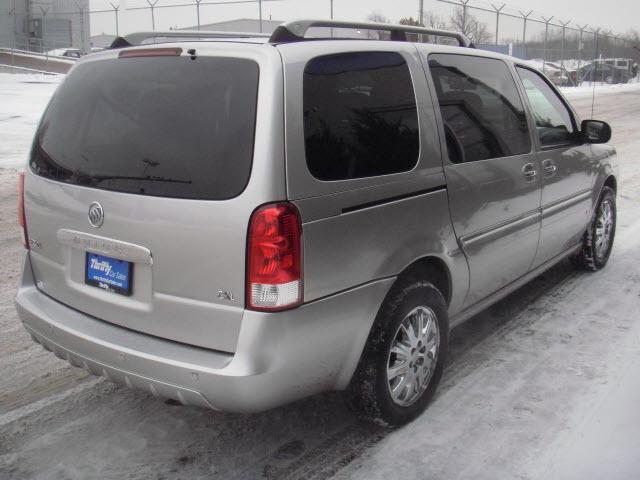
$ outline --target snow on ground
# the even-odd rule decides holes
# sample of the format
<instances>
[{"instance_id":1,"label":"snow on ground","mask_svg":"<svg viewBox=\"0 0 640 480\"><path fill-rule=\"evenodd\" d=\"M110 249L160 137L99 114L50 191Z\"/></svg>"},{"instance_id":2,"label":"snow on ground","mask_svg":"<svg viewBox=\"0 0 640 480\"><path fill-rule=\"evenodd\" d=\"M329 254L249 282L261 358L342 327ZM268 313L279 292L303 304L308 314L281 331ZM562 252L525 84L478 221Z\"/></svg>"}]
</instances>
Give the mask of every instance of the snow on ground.
<instances>
[{"instance_id":1,"label":"snow on ground","mask_svg":"<svg viewBox=\"0 0 640 480\"><path fill-rule=\"evenodd\" d=\"M637 134L637 123L640 116L640 89L624 89L620 92L608 88L596 97L594 117L611 123L613 131L612 143L617 146L621 169L618 199L618 230L611 259L606 269L595 274L576 272L567 264L556 267L516 293L476 317L453 333L454 344L485 331L486 335L472 346L454 353L439 390L429 410L410 425L387 436L336 476L341 479L397 478L409 479L593 479L624 480L637 478L640 471L640 416L637 411L640 394L640 177L640 138ZM578 96L571 101L584 119L590 117L591 96Z\"/></svg>"},{"instance_id":2,"label":"snow on ground","mask_svg":"<svg viewBox=\"0 0 640 480\"><path fill-rule=\"evenodd\" d=\"M574 99L580 97L590 97L594 92L594 87L596 96L619 93L628 92L640 91L640 77L626 84L608 84L600 82L583 82L579 87L561 87L560 90L570 99Z\"/></svg>"},{"instance_id":3,"label":"snow on ground","mask_svg":"<svg viewBox=\"0 0 640 480\"><path fill-rule=\"evenodd\" d=\"M0 73L0 167L20 167L24 165L29 151L35 128L49 99L63 77L54 75L14 74Z\"/></svg>"},{"instance_id":4,"label":"snow on ground","mask_svg":"<svg viewBox=\"0 0 640 480\"><path fill-rule=\"evenodd\" d=\"M596 97L594 117L611 122L622 169L619 190L619 223L613 255L606 269L594 275L575 271L566 261L452 332L451 354L440 388L427 412L405 428L389 430L355 421L333 392L257 415L235 415L169 405L148 395L92 377L58 359L32 342L17 318L12 302L18 279L21 249L15 218L15 169L0 169L0 401L0 478L143 479L149 478L294 479L426 479L636 479L640 470L640 326L640 168L637 124L640 113L640 89L603 90ZM48 79L0 76L0 166L23 165L39 114L56 85ZM570 99L583 118L591 117L591 95L578 95Z\"/></svg>"}]
</instances>

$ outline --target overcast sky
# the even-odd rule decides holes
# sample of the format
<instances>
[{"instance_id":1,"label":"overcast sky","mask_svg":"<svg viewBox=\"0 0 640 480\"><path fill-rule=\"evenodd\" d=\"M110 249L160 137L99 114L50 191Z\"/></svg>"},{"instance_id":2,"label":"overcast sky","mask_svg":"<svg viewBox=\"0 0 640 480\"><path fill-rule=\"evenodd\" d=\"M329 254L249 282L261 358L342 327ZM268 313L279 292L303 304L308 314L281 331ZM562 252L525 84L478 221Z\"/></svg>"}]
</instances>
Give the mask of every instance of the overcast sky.
<instances>
[{"instance_id":1,"label":"overcast sky","mask_svg":"<svg viewBox=\"0 0 640 480\"><path fill-rule=\"evenodd\" d=\"M596 26L623 33L631 29L640 29L640 0L537 0L533 2L504 0L506 11L514 12L536 9L532 17L553 16L557 19ZM334 18L349 20L364 20L373 11L378 11L396 22L404 16L417 16L419 0L334 0ZM279 20L289 20L297 18L329 18L330 0L263 0L263 17ZM201 5L201 24L238 18L258 18L258 7L257 3L218 5ZM149 11L132 11L123 9L146 5L146 0L121 0L120 33L151 29L151 19ZM156 29L167 29L174 26L184 27L196 24L196 6L184 7L155 9ZM91 35L102 33L115 33L114 13L98 13L91 16ZM522 30L522 20L500 17L500 37L509 36L520 38ZM425 9L447 19L455 7L435 0L424 0ZM476 16L488 24L490 32L495 32L495 14L475 12ZM90 0L92 11L110 8L108 0ZM194 0L158 0L158 6L174 4L195 3ZM527 31L533 36L538 35L543 29L542 25L531 24ZM470 4L491 9L491 4L482 0L471 0ZM201 0L205 3L227 1L223 0ZM495 5L501 4L500 0L494 0ZM117 5L119 0L110 0Z\"/></svg>"}]
</instances>

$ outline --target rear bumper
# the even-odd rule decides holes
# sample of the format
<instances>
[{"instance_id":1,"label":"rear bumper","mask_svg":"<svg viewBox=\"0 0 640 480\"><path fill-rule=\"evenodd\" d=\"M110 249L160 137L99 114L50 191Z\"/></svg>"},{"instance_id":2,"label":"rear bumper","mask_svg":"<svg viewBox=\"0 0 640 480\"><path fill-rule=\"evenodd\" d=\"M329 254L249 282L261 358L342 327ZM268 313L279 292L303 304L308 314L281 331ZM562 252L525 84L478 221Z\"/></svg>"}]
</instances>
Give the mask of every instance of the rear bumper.
<instances>
[{"instance_id":1,"label":"rear bumper","mask_svg":"<svg viewBox=\"0 0 640 480\"><path fill-rule=\"evenodd\" d=\"M251 412L269 409L322 391L345 388L354 372L376 313L394 279L384 279L284 312L276 313L244 312L235 354L220 352L182 344L136 332L91 317L58 302L39 291L35 285L28 254L26 254L21 285L16 298L17 311L25 327L36 341L72 364L130 387L147 391L158 397L172 398L182 403L228 411Z\"/></svg>"}]
</instances>

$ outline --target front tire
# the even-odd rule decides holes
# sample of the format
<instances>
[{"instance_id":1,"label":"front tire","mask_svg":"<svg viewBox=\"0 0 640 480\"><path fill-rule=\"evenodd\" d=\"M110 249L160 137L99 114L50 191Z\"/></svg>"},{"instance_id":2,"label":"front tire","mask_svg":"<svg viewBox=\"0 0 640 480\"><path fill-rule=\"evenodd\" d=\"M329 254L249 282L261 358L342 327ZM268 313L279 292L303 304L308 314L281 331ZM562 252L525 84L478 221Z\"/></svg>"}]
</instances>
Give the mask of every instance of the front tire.
<instances>
[{"instance_id":1,"label":"front tire","mask_svg":"<svg viewBox=\"0 0 640 480\"><path fill-rule=\"evenodd\" d=\"M377 316L357 369L345 394L346 403L356 414L369 420L388 425L401 425L414 419L424 411L432 397L441 378L444 362L448 349L449 324L446 303L441 293L430 282L413 280L401 283L395 286L386 299Z\"/></svg>"},{"instance_id":2,"label":"front tire","mask_svg":"<svg viewBox=\"0 0 640 480\"><path fill-rule=\"evenodd\" d=\"M575 257L575 263L580 267L590 271L596 271L602 269L607 263L611 253L615 236L617 217L616 202L614 190L609 187L605 186L602 190L598 203L590 224L583 237L581 252Z\"/></svg>"}]
</instances>

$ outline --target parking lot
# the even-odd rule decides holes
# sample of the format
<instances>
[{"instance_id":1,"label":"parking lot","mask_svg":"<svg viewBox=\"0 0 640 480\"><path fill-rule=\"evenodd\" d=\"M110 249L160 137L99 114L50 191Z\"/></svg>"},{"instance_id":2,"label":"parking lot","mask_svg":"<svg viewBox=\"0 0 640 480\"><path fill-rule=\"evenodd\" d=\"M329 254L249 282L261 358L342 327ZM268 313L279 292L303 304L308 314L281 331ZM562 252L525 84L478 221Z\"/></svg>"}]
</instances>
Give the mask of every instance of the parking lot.
<instances>
[{"instance_id":1,"label":"parking lot","mask_svg":"<svg viewBox=\"0 0 640 480\"><path fill-rule=\"evenodd\" d=\"M640 395L640 179L640 138L636 132L640 110L640 90L636 84L598 89L593 117L611 123L621 166L621 180L618 187L618 233L608 268L594 275L576 271L566 261L452 332L452 352L439 390L428 411L412 423L396 431L356 421L343 405L338 394L328 393L257 415L235 415L172 405L142 392L132 391L72 367L32 342L17 318L12 301L19 277L22 249L15 211L16 162L26 154L37 116L56 84L0 82L0 104L11 96L12 106L0 108L0 124L6 127L0 138L0 158L9 159L0 170L0 371L0 478L221 478L228 479L267 478L443 478L635 478L640 468L640 417L636 414ZM582 118L591 118L591 90L581 87L569 95Z\"/></svg>"}]
</instances>

